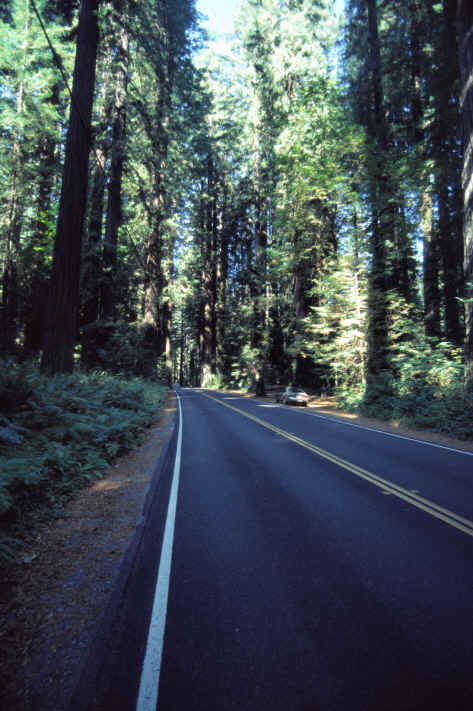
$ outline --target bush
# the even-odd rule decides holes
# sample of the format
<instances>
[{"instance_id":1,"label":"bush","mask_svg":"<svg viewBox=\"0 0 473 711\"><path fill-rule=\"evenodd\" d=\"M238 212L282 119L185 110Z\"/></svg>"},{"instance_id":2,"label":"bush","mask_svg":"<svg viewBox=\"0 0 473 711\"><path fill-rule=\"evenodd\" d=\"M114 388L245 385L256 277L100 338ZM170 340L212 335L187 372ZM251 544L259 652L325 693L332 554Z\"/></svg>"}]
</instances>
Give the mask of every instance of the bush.
<instances>
[{"instance_id":1,"label":"bush","mask_svg":"<svg viewBox=\"0 0 473 711\"><path fill-rule=\"evenodd\" d=\"M368 383L365 389L352 390L345 385L336 392L336 398L339 405L354 412L359 412L364 415L385 420L392 419L408 425L444 433L462 439L473 439L473 394L465 389L463 383L463 364L460 350L445 342L430 342L422 336L416 339L400 340L393 351L392 372Z\"/></svg>"},{"instance_id":2,"label":"bush","mask_svg":"<svg viewBox=\"0 0 473 711\"><path fill-rule=\"evenodd\" d=\"M33 370L27 365L17 365L13 359L2 359L0 362L0 413L5 413L20 410L33 394L31 380L33 376Z\"/></svg>"},{"instance_id":3,"label":"bush","mask_svg":"<svg viewBox=\"0 0 473 711\"><path fill-rule=\"evenodd\" d=\"M20 522L25 513L39 510L44 512L60 507L79 489L95 478L99 478L114 458L137 445L145 430L155 419L167 393L165 386L136 377L128 379L96 371L88 374L60 375L51 378L41 375L33 365L19 365L10 360L0 360L0 522L6 530ZM0 540L0 558L9 547L5 540Z\"/></svg>"},{"instance_id":4,"label":"bush","mask_svg":"<svg viewBox=\"0 0 473 711\"><path fill-rule=\"evenodd\" d=\"M172 372L167 363L165 354L163 354L158 360L156 368L156 374L159 382L166 384L171 387L172 383Z\"/></svg>"},{"instance_id":5,"label":"bush","mask_svg":"<svg viewBox=\"0 0 473 711\"><path fill-rule=\"evenodd\" d=\"M335 394L339 405L353 412L359 412L364 415L385 420L392 419L413 426L429 429L465 439L473 439L473 395L464 388L464 365L461 351L450 343L427 338L424 333L422 315L397 295L390 294L390 371L368 381L366 385L360 384L355 386L346 377L340 382Z\"/></svg>"}]
</instances>

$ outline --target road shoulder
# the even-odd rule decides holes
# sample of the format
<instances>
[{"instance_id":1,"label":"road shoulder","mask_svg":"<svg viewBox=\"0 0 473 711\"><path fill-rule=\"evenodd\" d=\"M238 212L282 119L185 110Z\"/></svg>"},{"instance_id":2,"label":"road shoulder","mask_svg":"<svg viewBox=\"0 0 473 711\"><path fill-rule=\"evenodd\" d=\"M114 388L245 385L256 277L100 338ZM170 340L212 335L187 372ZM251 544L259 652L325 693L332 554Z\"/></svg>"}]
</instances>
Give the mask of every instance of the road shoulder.
<instances>
[{"instance_id":1,"label":"road shoulder","mask_svg":"<svg viewBox=\"0 0 473 711\"><path fill-rule=\"evenodd\" d=\"M71 692L76 685L83 661L127 561L127 553L132 545L152 485L156 464L173 435L176 412L176 398L171 390L157 423L151 427L142 445L109 468L103 478L84 491L67 506L62 517L42 526L21 553L18 564L9 569L3 581L0 600L2 669L3 707L16 711L39 708L43 711L68 709Z\"/></svg>"}]
</instances>

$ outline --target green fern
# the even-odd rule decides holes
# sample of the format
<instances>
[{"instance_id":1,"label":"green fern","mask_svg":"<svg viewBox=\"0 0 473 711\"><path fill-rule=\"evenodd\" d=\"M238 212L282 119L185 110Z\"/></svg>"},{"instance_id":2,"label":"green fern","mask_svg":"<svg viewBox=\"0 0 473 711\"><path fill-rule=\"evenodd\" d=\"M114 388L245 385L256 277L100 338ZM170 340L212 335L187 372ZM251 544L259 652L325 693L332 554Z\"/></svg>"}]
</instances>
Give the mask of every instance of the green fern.
<instances>
[{"instance_id":1,"label":"green fern","mask_svg":"<svg viewBox=\"0 0 473 711\"><path fill-rule=\"evenodd\" d=\"M129 379L99 372L64 375L46 378L32 365L19 366L12 360L0 360L0 396L5 395L0 413L0 526L22 518L25 511L55 511L81 487L101 476L115 457L129 450L138 444L147 426L154 421L166 396L167 388L155 382L135 377ZM14 405L14 392L20 393L19 401ZM0 560L5 558L0 548Z\"/></svg>"}]
</instances>

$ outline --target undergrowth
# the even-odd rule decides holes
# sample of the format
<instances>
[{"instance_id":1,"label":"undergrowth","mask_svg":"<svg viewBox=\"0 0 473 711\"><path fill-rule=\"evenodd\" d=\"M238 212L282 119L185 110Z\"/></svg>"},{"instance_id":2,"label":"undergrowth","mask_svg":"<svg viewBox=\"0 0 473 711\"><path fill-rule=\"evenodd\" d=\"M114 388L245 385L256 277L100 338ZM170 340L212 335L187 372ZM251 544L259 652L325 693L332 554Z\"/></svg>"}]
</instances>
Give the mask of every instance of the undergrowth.
<instances>
[{"instance_id":1,"label":"undergrowth","mask_svg":"<svg viewBox=\"0 0 473 711\"><path fill-rule=\"evenodd\" d=\"M421 343L422 347L414 348L412 342L400 342L397 347L392 364L394 373L385 374L365 387L350 388L345 386L340 387L336 394L337 403L345 409L378 419L395 421L411 426L427 429L465 440L473 439L473 393L464 387L464 369L460 351L447 343L436 343L434 347L427 343Z\"/></svg>"},{"instance_id":2,"label":"undergrowth","mask_svg":"<svg viewBox=\"0 0 473 711\"><path fill-rule=\"evenodd\" d=\"M398 296L392 293L390 297L390 327L389 370L369 379L366 384L361 378L354 382L346 377L340 379L336 395L338 403L344 408L371 417L399 422L407 425L431 430L461 439L473 439L473 392L465 387L465 366L462 351L449 342L426 337L422 325L422 314Z\"/></svg>"},{"instance_id":3,"label":"undergrowth","mask_svg":"<svg viewBox=\"0 0 473 711\"><path fill-rule=\"evenodd\" d=\"M366 402L363 391L349 391L340 389L336 394L336 402L343 410L386 421L394 421L406 425L445 434L458 439L467 440L473 440L473 393L466 392L462 384L441 391L424 386L421 390L413 387L410 392L400 395L395 392L389 395L383 394L378 398L372 397Z\"/></svg>"},{"instance_id":4,"label":"undergrowth","mask_svg":"<svg viewBox=\"0 0 473 711\"><path fill-rule=\"evenodd\" d=\"M90 481L101 477L114 458L135 447L163 404L167 391L165 386L139 378L128 379L100 372L59 375L52 378L41 375L34 365L0 359L0 526L0 561L13 557L17 541L15 537L22 527L22 521L34 512L39 515L49 515L60 509L76 492Z\"/></svg>"}]
</instances>

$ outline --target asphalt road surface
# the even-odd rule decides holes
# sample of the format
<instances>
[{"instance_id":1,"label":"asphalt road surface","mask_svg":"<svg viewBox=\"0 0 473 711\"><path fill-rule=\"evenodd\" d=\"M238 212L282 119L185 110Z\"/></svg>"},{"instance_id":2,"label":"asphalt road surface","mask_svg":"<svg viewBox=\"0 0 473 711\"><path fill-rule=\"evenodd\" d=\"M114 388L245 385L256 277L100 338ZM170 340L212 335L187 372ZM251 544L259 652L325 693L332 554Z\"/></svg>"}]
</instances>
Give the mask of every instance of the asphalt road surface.
<instances>
[{"instance_id":1,"label":"asphalt road surface","mask_svg":"<svg viewBox=\"0 0 473 711\"><path fill-rule=\"evenodd\" d=\"M173 711L473 711L473 455L356 426L301 410L199 389L178 389L181 417L169 464L162 474L143 542L100 668L89 708Z\"/></svg>"}]
</instances>

